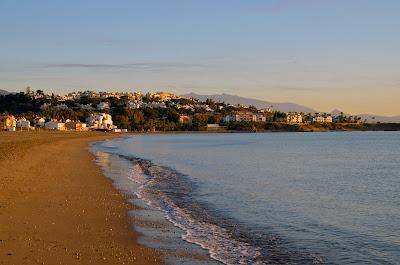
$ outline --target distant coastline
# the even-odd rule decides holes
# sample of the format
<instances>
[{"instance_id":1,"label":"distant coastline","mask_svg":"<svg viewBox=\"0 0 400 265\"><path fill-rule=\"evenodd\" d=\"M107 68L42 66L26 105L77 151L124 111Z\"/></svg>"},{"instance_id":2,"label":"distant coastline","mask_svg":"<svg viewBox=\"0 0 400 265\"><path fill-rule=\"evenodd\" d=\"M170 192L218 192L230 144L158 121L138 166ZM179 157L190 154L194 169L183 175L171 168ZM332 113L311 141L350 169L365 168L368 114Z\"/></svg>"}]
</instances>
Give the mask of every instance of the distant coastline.
<instances>
[{"instance_id":1,"label":"distant coastline","mask_svg":"<svg viewBox=\"0 0 400 265\"><path fill-rule=\"evenodd\" d=\"M247 123L237 123L235 128L225 128L209 130L205 128L199 130L173 131L150 131L146 132L134 131L128 132L134 134L143 134L147 133L158 134L163 133L167 134L202 133L257 133L280 132L330 132L363 131L400 131L400 123L381 123L373 124L365 123L357 124L351 123L345 124L333 123L329 124L311 123L292 124L286 123L268 123L261 127L257 127L257 124Z\"/></svg>"},{"instance_id":2,"label":"distant coastline","mask_svg":"<svg viewBox=\"0 0 400 265\"><path fill-rule=\"evenodd\" d=\"M252 127L254 128L245 127L246 125L237 124L238 130L230 130L233 131L241 131L264 132L318 132L341 131L400 131L400 123L378 123L374 124L366 123L361 123L359 124L353 123L301 123L297 124L281 123L266 123L262 128Z\"/></svg>"}]
</instances>

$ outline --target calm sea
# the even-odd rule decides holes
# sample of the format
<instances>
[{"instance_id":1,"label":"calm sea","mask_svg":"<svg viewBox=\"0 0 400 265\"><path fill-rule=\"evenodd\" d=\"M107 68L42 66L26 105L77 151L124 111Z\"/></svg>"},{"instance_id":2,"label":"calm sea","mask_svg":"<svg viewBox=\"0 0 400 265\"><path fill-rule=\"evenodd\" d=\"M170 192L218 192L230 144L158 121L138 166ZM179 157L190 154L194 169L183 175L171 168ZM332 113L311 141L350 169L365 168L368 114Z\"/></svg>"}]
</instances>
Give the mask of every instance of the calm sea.
<instances>
[{"instance_id":1,"label":"calm sea","mask_svg":"<svg viewBox=\"0 0 400 265\"><path fill-rule=\"evenodd\" d=\"M227 264L400 264L400 134L396 132L334 132L330 133L276 133L254 134L167 134L135 135L95 144L92 148L107 175L113 179L118 187L128 193L136 194L139 199L132 199L133 203L142 204L143 210L133 214L158 224L156 228L138 224L136 229L142 234L142 243L178 254L182 247L192 254L182 254L167 258L169 263L211 264L217 261Z\"/></svg>"}]
</instances>

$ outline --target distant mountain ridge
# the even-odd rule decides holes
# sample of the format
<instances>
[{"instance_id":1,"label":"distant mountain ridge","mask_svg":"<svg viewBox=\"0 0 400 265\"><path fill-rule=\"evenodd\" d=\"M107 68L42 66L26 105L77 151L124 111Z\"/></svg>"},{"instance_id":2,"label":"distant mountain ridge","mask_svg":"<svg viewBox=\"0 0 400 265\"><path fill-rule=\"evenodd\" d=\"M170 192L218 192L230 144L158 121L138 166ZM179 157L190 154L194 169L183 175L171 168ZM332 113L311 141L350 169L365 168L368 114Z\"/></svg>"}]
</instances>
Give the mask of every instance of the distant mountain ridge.
<instances>
[{"instance_id":1,"label":"distant mountain ridge","mask_svg":"<svg viewBox=\"0 0 400 265\"><path fill-rule=\"evenodd\" d=\"M263 108L272 107L274 110L278 110L284 112L296 112L313 113L317 111L313 109L302 105L294 103L287 102L281 103L272 102L255 99L248 98L227 94L204 95L200 95L195 93L189 93L182 96L184 96L197 99L201 101L204 101L208 99L211 99L217 102L222 102L234 105L238 104L242 104L248 106L252 105L258 108Z\"/></svg>"},{"instance_id":2,"label":"distant mountain ridge","mask_svg":"<svg viewBox=\"0 0 400 265\"><path fill-rule=\"evenodd\" d=\"M227 94L201 95L194 93L184 94L183 96L194 98L203 101L211 99L217 102L223 102L234 105L239 104L248 105L246 106L252 105L258 108L263 108L272 107L272 109L284 112L295 112L314 113L319 112L309 107L290 102L280 103L272 102L249 98ZM362 121L367 120L367 122L374 123L378 122L385 123L400 123L400 116L382 116L370 114L358 114L356 115L343 112L347 116L356 116L361 117ZM341 111L336 109L330 113L334 116L340 115Z\"/></svg>"}]
</instances>

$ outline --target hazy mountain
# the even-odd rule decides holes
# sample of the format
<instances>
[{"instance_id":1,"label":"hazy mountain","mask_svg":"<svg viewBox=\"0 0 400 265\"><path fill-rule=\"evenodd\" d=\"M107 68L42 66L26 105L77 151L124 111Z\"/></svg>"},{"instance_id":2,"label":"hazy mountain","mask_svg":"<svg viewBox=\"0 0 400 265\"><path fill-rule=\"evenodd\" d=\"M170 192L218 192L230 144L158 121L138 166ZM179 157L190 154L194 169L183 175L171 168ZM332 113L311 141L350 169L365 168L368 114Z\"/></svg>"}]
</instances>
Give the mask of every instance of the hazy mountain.
<instances>
[{"instance_id":1,"label":"hazy mountain","mask_svg":"<svg viewBox=\"0 0 400 265\"><path fill-rule=\"evenodd\" d=\"M247 106L252 105L258 108L266 108L272 106L273 109L285 112L291 112L289 111L297 112L312 113L319 112L309 107L293 103L279 103L266 101L238 96L226 94L201 95L194 93L190 93L182 96L194 98L203 101L211 99L217 102L223 102L234 105L238 104L242 104ZM370 114L358 114L356 115L343 112L345 116L356 116L361 117L363 121L366 120L373 123L375 122L390 123L400 123L400 116L381 116ZM332 116L336 116L340 115L342 111L337 109L335 109L331 112Z\"/></svg>"},{"instance_id":2,"label":"hazy mountain","mask_svg":"<svg viewBox=\"0 0 400 265\"><path fill-rule=\"evenodd\" d=\"M343 111L343 115L348 116L353 115L351 116L356 116L361 117L362 121L367 120L367 122L372 123L380 122L383 123L400 123L400 115L398 116L382 116L370 114L360 114L354 115L344 112ZM331 113L333 116L337 116L341 114L342 111L336 109L331 112Z\"/></svg>"},{"instance_id":3,"label":"hazy mountain","mask_svg":"<svg viewBox=\"0 0 400 265\"><path fill-rule=\"evenodd\" d=\"M4 90L1 90L0 88L0 95L6 95L10 93Z\"/></svg>"},{"instance_id":4,"label":"hazy mountain","mask_svg":"<svg viewBox=\"0 0 400 265\"><path fill-rule=\"evenodd\" d=\"M297 112L312 113L317 112L313 109L308 107L293 103L279 103L266 101L238 96L226 94L205 95L201 95L194 93L190 93L182 96L190 97L197 99L201 101L205 101L207 99L211 99L217 102L222 102L235 105L238 104L242 104L247 106L252 105L258 108L264 108L271 107L275 110L286 112L291 112L289 111Z\"/></svg>"}]
</instances>

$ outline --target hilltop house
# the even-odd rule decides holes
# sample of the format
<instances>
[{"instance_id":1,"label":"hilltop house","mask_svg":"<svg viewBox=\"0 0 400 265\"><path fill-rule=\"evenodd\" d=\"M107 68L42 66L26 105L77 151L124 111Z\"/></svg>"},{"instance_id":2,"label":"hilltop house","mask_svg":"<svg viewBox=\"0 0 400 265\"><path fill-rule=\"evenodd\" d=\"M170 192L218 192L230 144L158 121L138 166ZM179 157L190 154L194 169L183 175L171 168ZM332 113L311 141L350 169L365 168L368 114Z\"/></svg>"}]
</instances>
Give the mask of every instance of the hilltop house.
<instances>
[{"instance_id":1,"label":"hilltop house","mask_svg":"<svg viewBox=\"0 0 400 265\"><path fill-rule=\"evenodd\" d=\"M16 125L16 120L14 116L10 115L0 115L0 130L6 130L15 131Z\"/></svg>"},{"instance_id":2,"label":"hilltop house","mask_svg":"<svg viewBox=\"0 0 400 265\"><path fill-rule=\"evenodd\" d=\"M287 123L301 123L303 122L302 115L298 113L294 112L289 112L287 115L286 119Z\"/></svg>"},{"instance_id":3,"label":"hilltop house","mask_svg":"<svg viewBox=\"0 0 400 265\"><path fill-rule=\"evenodd\" d=\"M59 122L56 120L52 120L50 121L45 123L45 129L54 130L58 130L60 131L65 130L65 123Z\"/></svg>"}]
</instances>

